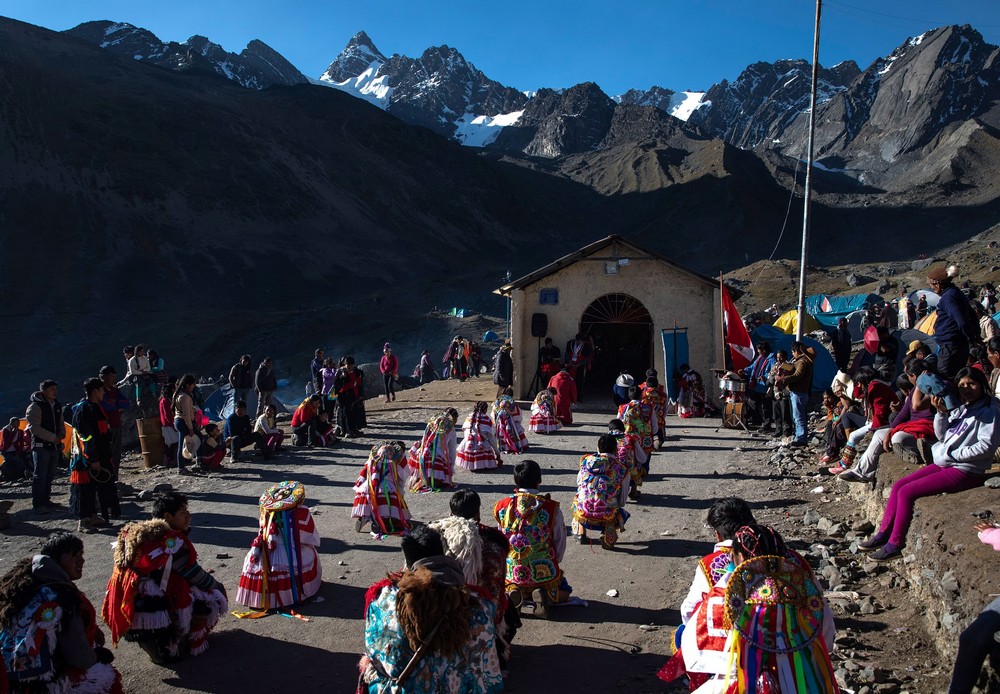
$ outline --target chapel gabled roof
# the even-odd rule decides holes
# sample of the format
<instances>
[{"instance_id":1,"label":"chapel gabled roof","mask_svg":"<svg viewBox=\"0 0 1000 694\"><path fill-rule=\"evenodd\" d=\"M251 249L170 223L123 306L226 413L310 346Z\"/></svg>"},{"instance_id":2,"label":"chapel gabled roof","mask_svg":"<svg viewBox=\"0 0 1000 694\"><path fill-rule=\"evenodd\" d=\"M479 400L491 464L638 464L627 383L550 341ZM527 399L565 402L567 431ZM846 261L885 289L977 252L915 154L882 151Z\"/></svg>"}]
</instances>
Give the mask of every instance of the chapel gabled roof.
<instances>
[{"instance_id":1,"label":"chapel gabled roof","mask_svg":"<svg viewBox=\"0 0 1000 694\"><path fill-rule=\"evenodd\" d=\"M606 248L610 248L610 254L605 260L653 258L712 287L718 287L719 281L695 271L660 254L641 247L633 242L624 240L619 235L609 235L555 261L494 290L495 294L506 296L514 290L526 287L573 264L582 259L587 258ZM744 293L727 284L727 289L734 300Z\"/></svg>"}]
</instances>

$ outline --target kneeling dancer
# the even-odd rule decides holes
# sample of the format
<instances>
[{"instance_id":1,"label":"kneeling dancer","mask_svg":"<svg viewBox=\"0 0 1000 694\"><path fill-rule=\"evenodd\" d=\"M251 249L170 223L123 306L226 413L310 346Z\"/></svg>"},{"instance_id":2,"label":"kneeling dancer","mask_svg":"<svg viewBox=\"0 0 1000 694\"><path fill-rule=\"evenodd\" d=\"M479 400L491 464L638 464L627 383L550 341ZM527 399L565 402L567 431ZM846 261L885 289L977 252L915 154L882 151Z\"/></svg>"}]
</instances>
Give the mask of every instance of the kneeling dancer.
<instances>
[{"instance_id":1,"label":"kneeling dancer","mask_svg":"<svg viewBox=\"0 0 1000 694\"><path fill-rule=\"evenodd\" d=\"M196 656L208 649L207 637L229 605L224 586L198 564L197 552L188 538L191 522L187 498L179 492L168 492L155 497L152 510L153 520L130 523L121 528L115 548L113 573L108 583L101 616L109 628L114 645L121 639L136 642L156 664L175 662L186 652Z\"/></svg>"}]
</instances>

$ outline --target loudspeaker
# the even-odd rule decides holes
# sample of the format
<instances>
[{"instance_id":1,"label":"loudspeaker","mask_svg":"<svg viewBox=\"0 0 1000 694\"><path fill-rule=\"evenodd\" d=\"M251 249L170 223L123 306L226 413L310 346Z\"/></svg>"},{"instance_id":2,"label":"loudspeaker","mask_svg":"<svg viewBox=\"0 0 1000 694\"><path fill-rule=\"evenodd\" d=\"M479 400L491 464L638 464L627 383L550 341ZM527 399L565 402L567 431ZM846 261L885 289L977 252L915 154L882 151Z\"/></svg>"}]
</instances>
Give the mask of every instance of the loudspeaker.
<instances>
[{"instance_id":1,"label":"loudspeaker","mask_svg":"<svg viewBox=\"0 0 1000 694\"><path fill-rule=\"evenodd\" d=\"M542 338L546 336L548 324L547 319L547 314L541 313L535 313L532 315L531 326L531 337Z\"/></svg>"}]
</instances>

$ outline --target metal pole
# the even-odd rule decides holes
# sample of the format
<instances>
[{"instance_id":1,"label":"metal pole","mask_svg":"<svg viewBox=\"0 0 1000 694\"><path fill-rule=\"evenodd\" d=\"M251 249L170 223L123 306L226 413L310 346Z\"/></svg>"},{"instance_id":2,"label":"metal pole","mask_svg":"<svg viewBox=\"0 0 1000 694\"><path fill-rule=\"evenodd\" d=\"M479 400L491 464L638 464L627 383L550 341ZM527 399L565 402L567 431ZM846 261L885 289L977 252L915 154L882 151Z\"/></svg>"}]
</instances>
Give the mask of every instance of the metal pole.
<instances>
[{"instance_id":1,"label":"metal pole","mask_svg":"<svg viewBox=\"0 0 1000 694\"><path fill-rule=\"evenodd\" d=\"M797 340L802 340L805 313L806 284L810 222L809 218L811 194L811 178L813 163L816 104L819 62L820 25L822 0L817 0L816 5L812 71L812 79L808 128L807 161L804 189L804 200L802 242L800 264L800 270L796 335Z\"/></svg>"},{"instance_id":2,"label":"metal pole","mask_svg":"<svg viewBox=\"0 0 1000 694\"><path fill-rule=\"evenodd\" d=\"M512 338L511 331L511 293L508 291L507 299L506 333L507 340ZM511 278L511 272L508 270L505 277L506 284L509 285Z\"/></svg>"},{"instance_id":3,"label":"metal pole","mask_svg":"<svg viewBox=\"0 0 1000 694\"><path fill-rule=\"evenodd\" d=\"M720 270L720 327L721 349L720 355L722 360L721 365L721 370L726 371L726 318L723 295L724 287L723 274Z\"/></svg>"}]
</instances>

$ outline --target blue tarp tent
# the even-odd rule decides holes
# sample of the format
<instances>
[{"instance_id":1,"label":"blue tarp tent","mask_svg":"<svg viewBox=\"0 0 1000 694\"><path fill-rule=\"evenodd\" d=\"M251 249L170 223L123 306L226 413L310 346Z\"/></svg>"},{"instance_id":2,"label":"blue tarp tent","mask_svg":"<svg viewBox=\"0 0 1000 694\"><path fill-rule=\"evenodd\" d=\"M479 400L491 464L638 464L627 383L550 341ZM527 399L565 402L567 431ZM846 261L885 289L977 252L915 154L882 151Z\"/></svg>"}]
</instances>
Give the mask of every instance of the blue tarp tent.
<instances>
[{"instance_id":1,"label":"blue tarp tent","mask_svg":"<svg viewBox=\"0 0 1000 694\"><path fill-rule=\"evenodd\" d=\"M829 388L838 371L832 356L827 348L815 340L804 336L802 341L816 352L814 363L812 384L811 391L816 392L821 392ZM752 339L755 345L761 340L768 341L773 352L780 350L788 351L790 359L790 345L795 339L794 335L788 335L769 325L762 325L753 332Z\"/></svg>"},{"instance_id":2,"label":"blue tarp tent","mask_svg":"<svg viewBox=\"0 0 1000 694\"><path fill-rule=\"evenodd\" d=\"M836 328L839 317L847 316L855 311L862 310L875 303L882 303L883 299L875 294L855 294L857 295L838 296L814 295L808 298L806 303L808 312L812 314L824 328ZM817 299L815 311L810 300Z\"/></svg>"}]
</instances>

